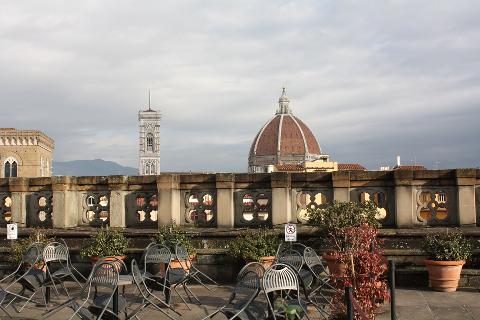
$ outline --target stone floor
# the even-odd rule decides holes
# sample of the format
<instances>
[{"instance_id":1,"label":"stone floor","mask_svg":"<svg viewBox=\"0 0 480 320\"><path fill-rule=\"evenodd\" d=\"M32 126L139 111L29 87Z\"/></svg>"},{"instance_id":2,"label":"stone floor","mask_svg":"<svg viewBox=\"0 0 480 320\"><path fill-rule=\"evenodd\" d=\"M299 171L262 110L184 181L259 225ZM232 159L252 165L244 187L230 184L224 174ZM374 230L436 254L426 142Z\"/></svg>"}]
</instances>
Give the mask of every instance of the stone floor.
<instances>
[{"instance_id":1,"label":"stone floor","mask_svg":"<svg viewBox=\"0 0 480 320\"><path fill-rule=\"evenodd\" d=\"M452 293L442 293L425 290L397 289L397 311L398 319L414 320L435 319L447 319L451 320L476 319L480 320L480 292L477 290L462 290ZM200 320L219 306L222 305L229 296L231 288L227 286L215 287L212 293L199 286L191 286L192 290L198 297L202 301L203 305L189 304L192 310L190 310L175 296L172 303L177 311L179 311L182 315L181 319L196 320ZM40 319L45 310L41 307L30 304L20 313L15 312L11 307L7 307L14 319ZM141 318L150 320L157 319L168 319L156 310L150 307L142 313ZM66 308L49 319L62 320L67 319L73 314L72 309ZM381 320L385 320L390 319L390 308L386 304L376 319ZM127 300L133 298L132 291L130 287L126 290ZM65 300L52 296L52 303L55 304ZM312 319L320 319L317 313L308 311ZM0 311L0 319L7 319L9 318ZM222 316L217 316L213 319L226 319ZM77 290L72 286L72 291ZM259 299L264 301L263 296Z\"/></svg>"}]
</instances>

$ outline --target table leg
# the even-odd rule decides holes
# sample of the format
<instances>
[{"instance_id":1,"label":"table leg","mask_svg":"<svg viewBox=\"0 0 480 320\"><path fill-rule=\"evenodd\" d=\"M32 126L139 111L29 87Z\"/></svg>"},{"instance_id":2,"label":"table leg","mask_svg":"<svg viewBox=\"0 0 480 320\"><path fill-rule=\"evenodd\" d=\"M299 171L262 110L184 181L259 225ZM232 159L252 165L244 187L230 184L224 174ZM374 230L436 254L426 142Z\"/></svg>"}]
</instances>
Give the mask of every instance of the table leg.
<instances>
[{"instance_id":1,"label":"table leg","mask_svg":"<svg viewBox=\"0 0 480 320\"><path fill-rule=\"evenodd\" d=\"M119 312L118 307L118 287L116 287L114 292L113 299L113 311L115 315L118 315Z\"/></svg>"},{"instance_id":2,"label":"table leg","mask_svg":"<svg viewBox=\"0 0 480 320\"><path fill-rule=\"evenodd\" d=\"M46 286L45 291L45 300L47 304L47 308L48 306L48 305L50 302L50 296L51 298L50 291L50 287L48 286Z\"/></svg>"}]
</instances>

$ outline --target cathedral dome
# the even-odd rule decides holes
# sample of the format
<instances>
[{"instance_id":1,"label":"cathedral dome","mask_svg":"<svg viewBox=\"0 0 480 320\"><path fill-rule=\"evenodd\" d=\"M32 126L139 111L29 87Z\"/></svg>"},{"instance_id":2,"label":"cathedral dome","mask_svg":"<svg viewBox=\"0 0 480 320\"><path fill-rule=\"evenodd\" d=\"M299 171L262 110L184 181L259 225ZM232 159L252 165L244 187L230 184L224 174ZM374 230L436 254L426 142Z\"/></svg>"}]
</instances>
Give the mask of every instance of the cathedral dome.
<instances>
[{"instance_id":1,"label":"cathedral dome","mask_svg":"<svg viewBox=\"0 0 480 320\"><path fill-rule=\"evenodd\" d=\"M284 87L282 94L279 100L279 107L275 116L262 127L256 136L250 148L249 161L249 172L264 172L266 166L290 163L299 164L304 162L327 158L329 157L322 154L320 146L312 132L305 123L298 118L292 115L289 105L289 100L286 96Z\"/></svg>"}]
</instances>

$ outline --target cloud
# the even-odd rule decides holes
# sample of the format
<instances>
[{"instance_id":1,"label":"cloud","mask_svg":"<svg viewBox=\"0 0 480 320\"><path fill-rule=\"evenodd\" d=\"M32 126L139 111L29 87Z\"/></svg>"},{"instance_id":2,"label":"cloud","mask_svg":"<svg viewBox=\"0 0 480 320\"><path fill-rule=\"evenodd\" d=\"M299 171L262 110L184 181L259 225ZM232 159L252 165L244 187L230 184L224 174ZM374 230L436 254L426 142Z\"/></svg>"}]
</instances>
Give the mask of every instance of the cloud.
<instances>
[{"instance_id":1,"label":"cloud","mask_svg":"<svg viewBox=\"0 0 480 320\"><path fill-rule=\"evenodd\" d=\"M404 162L418 161L429 167L478 167L480 151L475 139L480 132L474 120L480 118L480 76L480 23L476 17L480 4L474 1L440 1L420 3L415 1L179 1L111 1L98 2L26 1L4 4L0 13L0 104L2 112L0 126L39 129L50 135L56 142L55 157L56 161L101 158L132 166L137 166L138 142L137 112L146 106L148 89L152 90L152 102L163 114L161 133L162 171L246 171L249 147L258 130L274 114L281 87L286 84L293 111L309 125L318 138L323 150L339 161L361 163L372 169L394 162L395 154L401 154Z\"/></svg>"}]
</instances>

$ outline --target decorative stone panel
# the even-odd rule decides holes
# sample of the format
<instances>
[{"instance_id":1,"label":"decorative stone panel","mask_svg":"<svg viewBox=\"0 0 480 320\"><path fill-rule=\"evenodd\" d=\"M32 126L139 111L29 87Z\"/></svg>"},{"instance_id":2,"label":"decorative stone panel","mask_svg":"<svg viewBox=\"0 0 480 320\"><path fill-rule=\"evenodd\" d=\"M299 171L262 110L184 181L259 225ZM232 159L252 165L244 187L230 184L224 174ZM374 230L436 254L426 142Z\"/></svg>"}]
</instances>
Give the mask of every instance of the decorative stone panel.
<instances>
[{"instance_id":1,"label":"decorative stone panel","mask_svg":"<svg viewBox=\"0 0 480 320\"><path fill-rule=\"evenodd\" d=\"M299 190L296 194L296 215L298 223L307 223L309 219L308 214L308 209L323 209L331 202L333 197L331 189L324 188L320 189L307 189Z\"/></svg>"},{"instance_id":2,"label":"decorative stone panel","mask_svg":"<svg viewBox=\"0 0 480 320\"><path fill-rule=\"evenodd\" d=\"M27 227L33 227L52 228L53 226L52 214L53 210L53 193L48 191L44 192L39 192L31 194L26 197L27 205L26 209L27 213L26 218L26 223Z\"/></svg>"},{"instance_id":3,"label":"decorative stone panel","mask_svg":"<svg viewBox=\"0 0 480 320\"><path fill-rule=\"evenodd\" d=\"M96 192L89 192L83 195L82 200L83 213L82 221L93 227L99 227L109 225L110 215L109 211L110 207L110 192L106 191L105 192L100 191Z\"/></svg>"},{"instance_id":4,"label":"decorative stone panel","mask_svg":"<svg viewBox=\"0 0 480 320\"><path fill-rule=\"evenodd\" d=\"M416 194L416 214L417 220L421 223L434 226L437 225L443 225L454 224L457 222L456 211L456 198L454 188L448 187L442 188L425 188L417 189Z\"/></svg>"},{"instance_id":5,"label":"decorative stone panel","mask_svg":"<svg viewBox=\"0 0 480 320\"><path fill-rule=\"evenodd\" d=\"M8 222L9 224L12 220L12 214L11 210L12 202L12 198L10 193L0 193L0 225L1 227L5 227Z\"/></svg>"},{"instance_id":6,"label":"decorative stone panel","mask_svg":"<svg viewBox=\"0 0 480 320\"><path fill-rule=\"evenodd\" d=\"M239 190L235 192L235 227L247 227L272 226L272 195L271 190L263 189L265 190Z\"/></svg>"},{"instance_id":7,"label":"decorative stone panel","mask_svg":"<svg viewBox=\"0 0 480 320\"><path fill-rule=\"evenodd\" d=\"M140 228L158 228L158 197L157 192L153 191L151 192L135 192L127 195L125 200L125 209L126 217L125 221L127 227Z\"/></svg>"},{"instance_id":8,"label":"decorative stone panel","mask_svg":"<svg viewBox=\"0 0 480 320\"><path fill-rule=\"evenodd\" d=\"M355 202L365 203L369 201L373 202L377 208L377 212L376 217L378 222L380 222L382 226L395 226L395 197L394 188L370 187L367 188L353 188L350 192L351 201L357 201Z\"/></svg>"},{"instance_id":9,"label":"decorative stone panel","mask_svg":"<svg viewBox=\"0 0 480 320\"><path fill-rule=\"evenodd\" d=\"M184 218L186 224L201 227L216 227L217 223L217 207L216 190L210 190L202 191L198 190L189 190L183 192L184 206Z\"/></svg>"}]
</instances>

